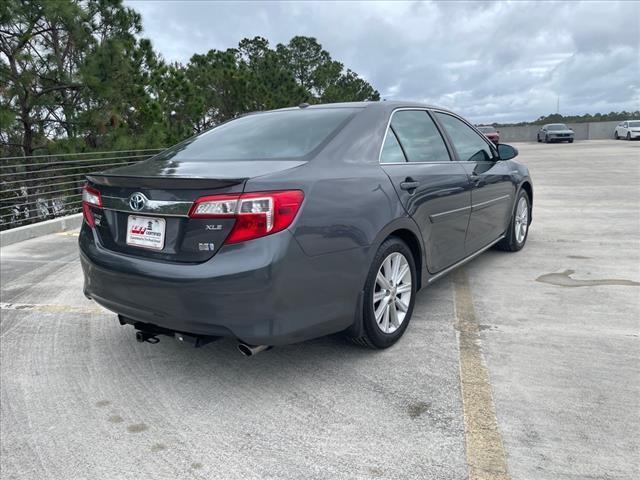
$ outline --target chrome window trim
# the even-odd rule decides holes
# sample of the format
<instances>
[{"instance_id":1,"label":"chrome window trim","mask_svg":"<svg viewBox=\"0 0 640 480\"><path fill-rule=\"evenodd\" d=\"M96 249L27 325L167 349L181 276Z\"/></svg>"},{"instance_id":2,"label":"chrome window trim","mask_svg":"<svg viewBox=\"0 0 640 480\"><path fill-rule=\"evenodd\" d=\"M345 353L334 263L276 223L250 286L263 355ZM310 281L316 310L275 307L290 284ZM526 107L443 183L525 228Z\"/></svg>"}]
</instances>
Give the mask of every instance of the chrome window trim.
<instances>
[{"instance_id":1,"label":"chrome window trim","mask_svg":"<svg viewBox=\"0 0 640 480\"><path fill-rule=\"evenodd\" d=\"M146 204L141 210L133 210L129 204L129 197L124 198L120 197L107 196L102 195L102 208L106 210L111 210L134 214L147 214L174 217L187 217L193 202L187 201L175 201L153 200L148 199Z\"/></svg>"}]
</instances>

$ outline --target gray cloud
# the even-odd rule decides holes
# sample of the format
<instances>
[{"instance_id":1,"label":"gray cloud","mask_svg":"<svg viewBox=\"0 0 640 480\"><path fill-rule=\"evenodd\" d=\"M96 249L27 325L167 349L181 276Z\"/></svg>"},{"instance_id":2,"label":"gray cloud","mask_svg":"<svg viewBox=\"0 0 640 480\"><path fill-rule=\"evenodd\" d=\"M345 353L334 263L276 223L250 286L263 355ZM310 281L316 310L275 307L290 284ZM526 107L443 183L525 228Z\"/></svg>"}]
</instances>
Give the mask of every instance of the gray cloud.
<instances>
[{"instance_id":1,"label":"gray cloud","mask_svg":"<svg viewBox=\"0 0 640 480\"><path fill-rule=\"evenodd\" d=\"M469 2L420 3L416 2L175 2L126 1L143 15L144 33L167 60L186 62L192 54L236 46L241 38L261 35L273 43L286 42L294 35L314 36L338 60L369 80L384 98L419 100L451 108L477 122L530 120L554 111L559 96L563 115L640 109L640 2Z\"/></svg>"}]
</instances>

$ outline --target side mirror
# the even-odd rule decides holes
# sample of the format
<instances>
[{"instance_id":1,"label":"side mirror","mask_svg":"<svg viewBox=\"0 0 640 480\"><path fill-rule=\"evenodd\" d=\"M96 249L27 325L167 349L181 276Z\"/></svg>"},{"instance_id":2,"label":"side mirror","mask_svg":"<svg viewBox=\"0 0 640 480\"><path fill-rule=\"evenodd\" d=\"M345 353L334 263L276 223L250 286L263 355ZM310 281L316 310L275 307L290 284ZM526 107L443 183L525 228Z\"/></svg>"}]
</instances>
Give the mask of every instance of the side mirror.
<instances>
[{"instance_id":1,"label":"side mirror","mask_svg":"<svg viewBox=\"0 0 640 480\"><path fill-rule=\"evenodd\" d=\"M498 144L498 153L501 160L509 160L515 158L518 154L518 150L514 147L510 145L506 144Z\"/></svg>"}]
</instances>

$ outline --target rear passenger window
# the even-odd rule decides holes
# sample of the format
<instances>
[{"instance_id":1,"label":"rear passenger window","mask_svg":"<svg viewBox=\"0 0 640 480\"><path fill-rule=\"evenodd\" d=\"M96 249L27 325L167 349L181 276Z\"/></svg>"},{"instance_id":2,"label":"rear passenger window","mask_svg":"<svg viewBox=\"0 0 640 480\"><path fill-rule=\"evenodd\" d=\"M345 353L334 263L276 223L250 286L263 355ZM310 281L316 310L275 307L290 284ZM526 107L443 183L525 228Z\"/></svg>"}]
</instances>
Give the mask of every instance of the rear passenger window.
<instances>
[{"instance_id":1,"label":"rear passenger window","mask_svg":"<svg viewBox=\"0 0 640 480\"><path fill-rule=\"evenodd\" d=\"M406 162L404 154L399 144L396 136L392 129L389 129L385 141L382 151L380 159L380 163L402 163Z\"/></svg>"},{"instance_id":2,"label":"rear passenger window","mask_svg":"<svg viewBox=\"0 0 640 480\"><path fill-rule=\"evenodd\" d=\"M460 161L472 161L476 162L483 161L492 161L493 153L486 141L468 125L457 118L447 114L436 112L435 114L437 118L441 123L449 136L458 155Z\"/></svg>"},{"instance_id":3,"label":"rear passenger window","mask_svg":"<svg viewBox=\"0 0 640 480\"><path fill-rule=\"evenodd\" d=\"M396 134L397 138L403 149L409 162L438 162L449 161L450 159L446 146L436 126L430 116L425 111L417 110L395 111L391 123L391 127Z\"/></svg>"}]
</instances>

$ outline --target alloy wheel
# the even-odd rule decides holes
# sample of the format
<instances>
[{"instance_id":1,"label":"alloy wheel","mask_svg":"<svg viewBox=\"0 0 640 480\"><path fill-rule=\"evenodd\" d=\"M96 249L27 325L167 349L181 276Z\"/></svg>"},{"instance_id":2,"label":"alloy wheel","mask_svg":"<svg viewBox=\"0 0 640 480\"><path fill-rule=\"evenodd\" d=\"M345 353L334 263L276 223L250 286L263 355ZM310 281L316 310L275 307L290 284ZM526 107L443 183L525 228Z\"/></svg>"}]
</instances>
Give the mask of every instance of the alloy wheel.
<instances>
[{"instance_id":1,"label":"alloy wheel","mask_svg":"<svg viewBox=\"0 0 640 480\"><path fill-rule=\"evenodd\" d=\"M519 201L516 209L515 222L515 235L517 243L520 244L524 241L527 232L529 212L528 205L526 198L521 197Z\"/></svg>"},{"instance_id":2,"label":"alloy wheel","mask_svg":"<svg viewBox=\"0 0 640 480\"><path fill-rule=\"evenodd\" d=\"M408 260L402 253L394 252L385 258L378 271L372 300L375 319L379 328L383 333L390 334L396 331L402 324L405 319L410 304L412 291L412 275Z\"/></svg>"}]
</instances>

